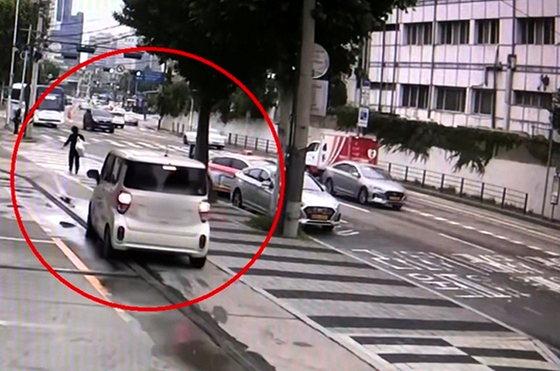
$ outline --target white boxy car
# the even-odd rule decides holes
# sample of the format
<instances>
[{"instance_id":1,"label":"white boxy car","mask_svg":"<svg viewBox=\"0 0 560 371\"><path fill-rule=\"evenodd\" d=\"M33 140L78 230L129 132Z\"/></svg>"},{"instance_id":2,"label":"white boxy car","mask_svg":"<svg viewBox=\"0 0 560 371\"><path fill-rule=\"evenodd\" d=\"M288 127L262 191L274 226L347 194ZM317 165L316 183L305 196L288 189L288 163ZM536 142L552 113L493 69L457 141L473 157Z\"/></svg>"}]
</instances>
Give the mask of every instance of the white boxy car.
<instances>
[{"instance_id":1,"label":"white boxy car","mask_svg":"<svg viewBox=\"0 0 560 371\"><path fill-rule=\"evenodd\" d=\"M102 255L106 258L110 258L115 250L148 250L186 255L195 268L202 268L205 264L209 246L210 230L208 219L210 205L207 201L207 171L202 163L188 158L169 155L151 150L113 150L106 157L101 173L97 170L88 170L87 176L97 181L89 206L86 237L91 238L99 238L102 242Z\"/></svg>"},{"instance_id":2,"label":"white boxy car","mask_svg":"<svg viewBox=\"0 0 560 371\"><path fill-rule=\"evenodd\" d=\"M220 134L220 132L214 129L209 129L209 147L219 149L217 150L222 150L225 146L228 138L224 135ZM190 131L183 134L183 143L187 145L193 145L196 143L197 135L197 131Z\"/></svg>"}]
</instances>

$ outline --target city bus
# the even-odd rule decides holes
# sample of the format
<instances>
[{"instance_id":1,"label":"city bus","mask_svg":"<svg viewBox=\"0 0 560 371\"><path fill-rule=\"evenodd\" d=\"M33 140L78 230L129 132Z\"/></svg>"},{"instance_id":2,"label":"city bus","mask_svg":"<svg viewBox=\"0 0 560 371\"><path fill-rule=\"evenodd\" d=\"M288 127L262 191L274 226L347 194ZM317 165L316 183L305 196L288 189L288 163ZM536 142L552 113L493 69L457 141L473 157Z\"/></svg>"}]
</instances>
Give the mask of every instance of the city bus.
<instances>
[{"instance_id":1,"label":"city bus","mask_svg":"<svg viewBox=\"0 0 560 371\"><path fill-rule=\"evenodd\" d=\"M65 123L65 117L66 95L64 89L60 87L56 87L49 93L41 103L35 112L33 119L33 124L45 125L53 127L57 127ZM26 84L16 83L12 85L12 92L9 103L11 105L10 114L12 120L16 111L20 106L20 95L23 87L24 90L26 86ZM50 87L47 85L37 85L37 99ZM21 106L23 111L25 104L25 90L24 91L23 100Z\"/></svg>"}]
</instances>

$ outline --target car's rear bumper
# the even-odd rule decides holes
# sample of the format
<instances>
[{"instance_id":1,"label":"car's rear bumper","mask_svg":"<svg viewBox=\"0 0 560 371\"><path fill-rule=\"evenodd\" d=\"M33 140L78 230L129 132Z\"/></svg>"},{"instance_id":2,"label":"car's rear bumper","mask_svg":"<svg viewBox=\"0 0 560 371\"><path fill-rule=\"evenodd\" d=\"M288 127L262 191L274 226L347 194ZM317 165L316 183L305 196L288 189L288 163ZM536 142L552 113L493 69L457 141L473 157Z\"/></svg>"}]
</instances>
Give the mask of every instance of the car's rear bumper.
<instances>
[{"instance_id":1,"label":"car's rear bumper","mask_svg":"<svg viewBox=\"0 0 560 371\"><path fill-rule=\"evenodd\" d=\"M163 232L156 233L152 231L148 232L142 232L128 229L124 226L115 224L112 235L112 240L113 248L117 250L136 250L155 251L168 253L183 254L194 257L205 257L208 253L210 238L210 228L208 223L204 223L203 228L197 228L196 232L184 232L180 235ZM123 240L119 240L119 227L125 228ZM204 247L200 249L200 241L203 234L206 239Z\"/></svg>"}]
</instances>

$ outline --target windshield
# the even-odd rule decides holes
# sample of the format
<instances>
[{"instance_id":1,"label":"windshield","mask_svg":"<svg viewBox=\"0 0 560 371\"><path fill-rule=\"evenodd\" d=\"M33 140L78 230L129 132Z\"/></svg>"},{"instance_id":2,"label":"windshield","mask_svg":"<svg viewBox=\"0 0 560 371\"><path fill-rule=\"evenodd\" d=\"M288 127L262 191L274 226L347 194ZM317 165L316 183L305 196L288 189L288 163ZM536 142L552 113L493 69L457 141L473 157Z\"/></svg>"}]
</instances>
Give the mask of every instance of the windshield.
<instances>
[{"instance_id":1,"label":"windshield","mask_svg":"<svg viewBox=\"0 0 560 371\"><path fill-rule=\"evenodd\" d=\"M381 169L369 166L364 166L360 168L360 169L364 177L368 179L379 179L386 180L390 179L389 175L383 170Z\"/></svg>"},{"instance_id":2,"label":"windshield","mask_svg":"<svg viewBox=\"0 0 560 371\"><path fill-rule=\"evenodd\" d=\"M62 96L49 94L45 98L41 103L38 108L40 110L63 111L64 111L65 105Z\"/></svg>"},{"instance_id":3,"label":"windshield","mask_svg":"<svg viewBox=\"0 0 560 371\"><path fill-rule=\"evenodd\" d=\"M20 97L21 89L17 88L12 88L11 99L13 101L19 101Z\"/></svg>"},{"instance_id":4,"label":"windshield","mask_svg":"<svg viewBox=\"0 0 560 371\"><path fill-rule=\"evenodd\" d=\"M165 166L161 164L156 164L136 162L129 162L124 181L124 186L128 188L144 191L165 193L169 194L190 195L202 196L206 194L206 170L186 167Z\"/></svg>"},{"instance_id":5,"label":"windshield","mask_svg":"<svg viewBox=\"0 0 560 371\"><path fill-rule=\"evenodd\" d=\"M124 114L120 112L112 112L113 116L124 117Z\"/></svg>"},{"instance_id":6,"label":"windshield","mask_svg":"<svg viewBox=\"0 0 560 371\"><path fill-rule=\"evenodd\" d=\"M112 116L109 112L102 110L96 110L92 111L92 117L107 118L112 118Z\"/></svg>"},{"instance_id":7,"label":"windshield","mask_svg":"<svg viewBox=\"0 0 560 371\"><path fill-rule=\"evenodd\" d=\"M316 180L314 180L312 176L308 174L304 174L304 179L303 190L319 192L322 192L323 190L319 184Z\"/></svg>"}]
</instances>

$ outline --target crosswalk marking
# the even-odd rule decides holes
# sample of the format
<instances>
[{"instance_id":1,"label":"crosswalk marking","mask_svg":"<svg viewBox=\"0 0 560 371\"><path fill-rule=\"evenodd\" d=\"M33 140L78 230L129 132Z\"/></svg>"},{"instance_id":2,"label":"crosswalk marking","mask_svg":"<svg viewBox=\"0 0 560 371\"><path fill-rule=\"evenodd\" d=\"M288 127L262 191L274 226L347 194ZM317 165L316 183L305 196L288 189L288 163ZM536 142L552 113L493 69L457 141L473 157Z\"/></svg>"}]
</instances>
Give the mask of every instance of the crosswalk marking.
<instances>
[{"instance_id":1,"label":"crosswalk marking","mask_svg":"<svg viewBox=\"0 0 560 371\"><path fill-rule=\"evenodd\" d=\"M108 140L106 141L112 145L122 148L126 147L126 145L124 145L118 142L112 140Z\"/></svg>"}]
</instances>

